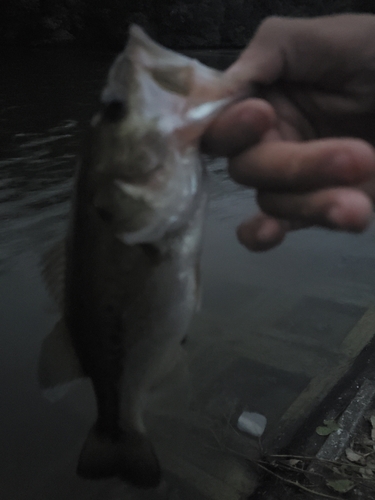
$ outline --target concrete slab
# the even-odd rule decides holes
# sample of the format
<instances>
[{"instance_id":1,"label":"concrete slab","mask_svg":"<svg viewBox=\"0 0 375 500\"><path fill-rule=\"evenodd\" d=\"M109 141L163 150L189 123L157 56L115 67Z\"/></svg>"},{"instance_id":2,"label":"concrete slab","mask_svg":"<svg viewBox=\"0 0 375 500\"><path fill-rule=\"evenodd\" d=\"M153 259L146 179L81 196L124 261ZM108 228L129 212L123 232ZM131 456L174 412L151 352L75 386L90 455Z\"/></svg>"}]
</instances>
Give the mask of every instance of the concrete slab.
<instances>
[{"instance_id":1,"label":"concrete slab","mask_svg":"<svg viewBox=\"0 0 375 500\"><path fill-rule=\"evenodd\" d=\"M357 357L366 346L373 338L375 334L375 306L371 306L364 314L342 342L339 349L339 355L335 363L328 367L312 378L310 382L288 409L280 420L275 436L268 436L266 446L273 449L284 447L290 440L296 428L300 427L303 421L313 409L318 407L319 404L340 380L350 369Z\"/></svg>"},{"instance_id":2,"label":"concrete slab","mask_svg":"<svg viewBox=\"0 0 375 500\"><path fill-rule=\"evenodd\" d=\"M303 296L293 308L284 312L283 317L274 323L274 328L282 331L281 335L295 336L296 341L312 341L317 345L330 350L338 349L344 339L350 331L365 313L366 308L351 304L343 304L335 301L317 297Z\"/></svg>"},{"instance_id":3,"label":"concrete slab","mask_svg":"<svg viewBox=\"0 0 375 500\"><path fill-rule=\"evenodd\" d=\"M242 411L255 411L265 415L268 420L268 427L272 428L295 399L308 384L310 379L302 374L293 374L257 362L243 357L238 357L225 369L221 371L215 380L209 385L201 390L197 396L198 403L204 413L217 418L229 417L235 426L236 419Z\"/></svg>"}]
</instances>

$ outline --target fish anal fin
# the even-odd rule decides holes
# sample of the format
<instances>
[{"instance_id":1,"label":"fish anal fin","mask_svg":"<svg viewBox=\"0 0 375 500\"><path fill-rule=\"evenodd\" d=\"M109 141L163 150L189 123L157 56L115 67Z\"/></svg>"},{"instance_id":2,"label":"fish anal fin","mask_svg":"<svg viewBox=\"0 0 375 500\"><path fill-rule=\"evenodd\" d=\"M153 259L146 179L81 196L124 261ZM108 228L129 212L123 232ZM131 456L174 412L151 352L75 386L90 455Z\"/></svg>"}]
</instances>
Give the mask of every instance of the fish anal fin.
<instances>
[{"instance_id":1,"label":"fish anal fin","mask_svg":"<svg viewBox=\"0 0 375 500\"><path fill-rule=\"evenodd\" d=\"M58 242L51 247L44 255L42 261L42 276L47 289L53 298L59 306L62 311L63 307L64 297L66 260L65 253L65 239Z\"/></svg>"},{"instance_id":2,"label":"fish anal fin","mask_svg":"<svg viewBox=\"0 0 375 500\"><path fill-rule=\"evenodd\" d=\"M146 436L136 431L122 432L115 438L99 431L97 424L90 432L83 447L79 460L77 470L77 474L82 477L89 479L102 479L112 477L118 477L124 481L140 488L155 488L160 484L161 478L161 470L158 460L151 444Z\"/></svg>"},{"instance_id":3,"label":"fish anal fin","mask_svg":"<svg viewBox=\"0 0 375 500\"><path fill-rule=\"evenodd\" d=\"M48 398L52 400L57 399L63 395L69 387L69 383L85 376L71 341L69 333L63 320L60 320L55 326L52 331L43 341L40 354L38 372L39 383Z\"/></svg>"}]
</instances>

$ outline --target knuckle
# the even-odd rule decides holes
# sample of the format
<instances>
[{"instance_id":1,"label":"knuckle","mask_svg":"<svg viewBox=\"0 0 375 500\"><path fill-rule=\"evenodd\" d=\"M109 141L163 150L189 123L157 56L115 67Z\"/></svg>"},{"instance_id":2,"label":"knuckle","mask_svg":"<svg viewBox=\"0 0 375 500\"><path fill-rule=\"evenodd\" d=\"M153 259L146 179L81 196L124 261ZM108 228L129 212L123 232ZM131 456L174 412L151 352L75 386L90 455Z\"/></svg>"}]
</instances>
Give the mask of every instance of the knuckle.
<instances>
[{"instance_id":1,"label":"knuckle","mask_svg":"<svg viewBox=\"0 0 375 500\"><path fill-rule=\"evenodd\" d=\"M272 16L266 18L266 19L262 21L257 31L257 34L262 35L266 35L270 33L275 33L275 31L278 32L283 29L285 22L285 18L278 16Z\"/></svg>"},{"instance_id":2,"label":"knuckle","mask_svg":"<svg viewBox=\"0 0 375 500\"><path fill-rule=\"evenodd\" d=\"M259 206L263 212L269 215L274 215L278 213L279 212L280 214L280 207L278 207L277 198L277 196L275 201L275 195L273 195L267 192L258 191L256 195L257 199L257 202Z\"/></svg>"}]
</instances>

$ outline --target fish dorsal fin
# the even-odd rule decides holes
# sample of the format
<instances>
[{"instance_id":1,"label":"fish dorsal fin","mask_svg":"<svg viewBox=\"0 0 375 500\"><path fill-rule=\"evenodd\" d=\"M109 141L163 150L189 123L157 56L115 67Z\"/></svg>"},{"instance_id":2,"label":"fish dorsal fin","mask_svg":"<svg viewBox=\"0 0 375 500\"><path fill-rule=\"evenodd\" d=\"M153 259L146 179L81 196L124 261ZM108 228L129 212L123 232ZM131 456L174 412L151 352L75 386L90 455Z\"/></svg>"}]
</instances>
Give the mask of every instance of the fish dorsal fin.
<instances>
[{"instance_id":1,"label":"fish dorsal fin","mask_svg":"<svg viewBox=\"0 0 375 500\"><path fill-rule=\"evenodd\" d=\"M62 311L63 309L64 298L65 278L66 259L65 250L65 239L58 242L51 247L45 254L42 260L42 276L47 289Z\"/></svg>"},{"instance_id":2,"label":"fish dorsal fin","mask_svg":"<svg viewBox=\"0 0 375 500\"><path fill-rule=\"evenodd\" d=\"M70 383L79 378L85 377L71 340L69 333L63 320L59 320L50 334L44 339L41 348L38 370L38 375L39 383L47 398L51 400L56 400L63 396L69 388Z\"/></svg>"},{"instance_id":3,"label":"fish dorsal fin","mask_svg":"<svg viewBox=\"0 0 375 500\"><path fill-rule=\"evenodd\" d=\"M129 38L125 50L128 57L131 61L146 67L152 67L156 62L161 66L170 65L175 67L182 67L187 65L192 59L188 57L162 46L150 38L140 26L132 24L129 29Z\"/></svg>"}]
</instances>

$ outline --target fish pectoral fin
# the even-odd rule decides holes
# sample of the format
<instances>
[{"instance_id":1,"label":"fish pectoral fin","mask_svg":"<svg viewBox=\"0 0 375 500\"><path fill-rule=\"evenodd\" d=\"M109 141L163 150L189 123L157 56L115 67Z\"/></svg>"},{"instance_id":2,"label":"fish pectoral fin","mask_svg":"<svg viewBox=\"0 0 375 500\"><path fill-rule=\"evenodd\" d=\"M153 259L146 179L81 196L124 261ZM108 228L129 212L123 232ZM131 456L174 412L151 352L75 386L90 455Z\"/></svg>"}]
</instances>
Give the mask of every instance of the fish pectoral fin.
<instances>
[{"instance_id":1,"label":"fish pectoral fin","mask_svg":"<svg viewBox=\"0 0 375 500\"><path fill-rule=\"evenodd\" d=\"M77 474L82 477L90 479L101 479L113 477L117 477L137 487L144 488L155 488L160 484L161 478L161 469L157 458L149 439L144 435L134 430L127 432L120 431L118 437L114 437L98 430L97 424L90 432L82 449L77 469Z\"/></svg>"},{"instance_id":2,"label":"fish pectoral fin","mask_svg":"<svg viewBox=\"0 0 375 500\"><path fill-rule=\"evenodd\" d=\"M59 320L50 334L44 339L41 348L38 370L38 377L40 385L48 399L53 400L60 399L69 388L69 384L78 378L83 378L85 376L71 341L69 333L63 320Z\"/></svg>"},{"instance_id":3,"label":"fish pectoral fin","mask_svg":"<svg viewBox=\"0 0 375 500\"><path fill-rule=\"evenodd\" d=\"M62 311L63 307L64 298L65 278L66 259L65 255L65 239L58 242L51 247L45 254L42 259L42 276L47 289Z\"/></svg>"}]
</instances>

